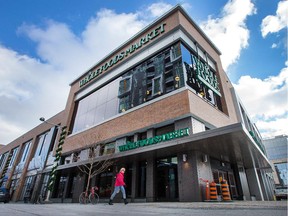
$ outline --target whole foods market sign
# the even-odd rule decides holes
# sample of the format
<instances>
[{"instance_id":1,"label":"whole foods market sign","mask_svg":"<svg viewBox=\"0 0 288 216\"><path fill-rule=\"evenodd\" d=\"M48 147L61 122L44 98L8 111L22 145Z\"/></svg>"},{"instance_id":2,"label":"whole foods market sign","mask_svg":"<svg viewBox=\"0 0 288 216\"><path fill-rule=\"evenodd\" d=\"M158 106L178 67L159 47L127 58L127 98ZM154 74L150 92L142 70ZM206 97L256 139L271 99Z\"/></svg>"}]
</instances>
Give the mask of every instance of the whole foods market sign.
<instances>
[{"instance_id":1,"label":"whole foods market sign","mask_svg":"<svg viewBox=\"0 0 288 216\"><path fill-rule=\"evenodd\" d=\"M161 34L165 32L164 26L165 28L166 23L163 23L157 27L143 37L138 41L134 43L129 47L116 55L102 65L96 69L89 72L79 83L80 87L84 86L86 84L92 80L97 77L109 68L116 64L125 58L136 50L141 48L143 46L142 45L146 44Z\"/></svg>"},{"instance_id":2,"label":"whole foods market sign","mask_svg":"<svg viewBox=\"0 0 288 216\"><path fill-rule=\"evenodd\" d=\"M221 97L221 95L219 85L216 74L215 74L211 71L210 70L208 65L200 61L199 58L194 55L192 55L192 58L194 63L196 67L196 76L198 80L199 80L209 88L215 93Z\"/></svg>"},{"instance_id":3,"label":"whole foods market sign","mask_svg":"<svg viewBox=\"0 0 288 216\"><path fill-rule=\"evenodd\" d=\"M189 132L190 128L184 128L186 129L181 129L171 132L161 135L150 138L145 139L134 142L127 142L125 145L119 146L119 151L121 152L131 150L138 148L155 144L179 138L186 136L189 136L190 133Z\"/></svg>"}]
</instances>

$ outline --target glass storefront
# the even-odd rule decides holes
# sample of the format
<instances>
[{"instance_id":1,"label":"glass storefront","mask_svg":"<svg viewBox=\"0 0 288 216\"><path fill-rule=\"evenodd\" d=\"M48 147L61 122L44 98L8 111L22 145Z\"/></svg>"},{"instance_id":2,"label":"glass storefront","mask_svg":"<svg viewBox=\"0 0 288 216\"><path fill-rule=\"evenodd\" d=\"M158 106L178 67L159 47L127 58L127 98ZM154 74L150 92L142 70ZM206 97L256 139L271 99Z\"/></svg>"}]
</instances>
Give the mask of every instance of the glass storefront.
<instances>
[{"instance_id":1,"label":"glass storefront","mask_svg":"<svg viewBox=\"0 0 288 216\"><path fill-rule=\"evenodd\" d=\"M31 200L29 199L31 199L35 184L36 176L37 175L32 175L34 176L27 176L25 180L25 183L24 183L21 196L19 200L22 201L24 200L26 202Z\"/></svg>"},{"instance_id":2,"label":"glass storefront","mask_svg":"<svg viewBox=\"0 0 288 216\"><path fill-rule=\"evenodd\" d=\"M110 197L112 192L113 188L114 185L112 185L113 181L113 177L114 177L112 170L112 168L110 168L105 171L106 172L101 173L96 185L98 186L99 190L99 196L102 197Z\"/></svg>"},{"instance_id":3,"label":"glass storefront","mask_svg":"<svg viewBox=\"0 0 288 216\"><path fill-rule=\"evenodd\" d=\"M178 178L177 163L178 165L177 157L171 157L167 158L157 159L156 176L156 200L159 201L177 201L179 196L178 189Z\"/></svg>"},{"instance_id":4,"label":"glass storefront","mask_svg":"<svg viewBox=\"0 0 288 216\"><path fill-rule=\"evenodd\" d=\"M139 163L138 176L138 194L137 196L141 198L147 197L146 196L146 169L147 163L146 161L142 161Z\"/></svg>"},{"instance_id":5,"label":"glass storefront","mask_svg":"<svg viewBox=\"0 0 288 216\"><path fill-rule=\"evenodd\" d=\"M237 187L233 170L230 163L224 162L218 161L220 160L211 159L211 163L213 178L213 180L216 184L217 189L217 193L220 199L221 199L222 191L221 184L222 180L226 180L228 185L229 185L229 192L232 200L233 199L237 199L238 197Z\"/></svg>"}]
</instances>

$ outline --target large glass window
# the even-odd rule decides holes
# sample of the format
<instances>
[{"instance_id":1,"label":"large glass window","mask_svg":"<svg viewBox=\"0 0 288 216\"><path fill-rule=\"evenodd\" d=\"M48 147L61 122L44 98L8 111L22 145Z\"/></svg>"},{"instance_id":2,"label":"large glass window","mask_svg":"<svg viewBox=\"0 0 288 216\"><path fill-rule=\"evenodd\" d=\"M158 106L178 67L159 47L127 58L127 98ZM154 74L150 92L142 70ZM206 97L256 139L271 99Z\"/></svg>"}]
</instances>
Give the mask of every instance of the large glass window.
<instances>
[{"instance_id":1,"label":"large glass window","mask_svg":"<svg viewBox=\"0 0 288 216\"><path fill-rule=\"evenodd\" d=\"M21 159L19 163L25 163L29 150L31 145L32 141L29 141L25 143L24 146L22 155Z\"/></svg>"},{"instance_id":2,"label":"large glass window","mask_svg":"<svg viewBox=\"0 0 288 216\"><path fill-rule=\"evenodd\" d=\"M216 73L216 65L209 56L208 56L199 48L197 48L197 52L188 50L184 45L181 45L181 49L183 64L184 71L186 72L187 78L186 82L188 86L192 88L195 93L204 99L209 103L215 106L222 111L221 100L221 95L218 80Z\"/></svg>"},{"instance_id":3,"label":"large glass window","mask_svg":"<svg viewBox=\"0 0 288 216\"><path fill-rule=\"evenodd\" d=\"M10 161L9 166L10 168L13 164L15 160L19 147L17 147L13 149L12 152L11 160Z\"/></svg>"},{"instance_id":4,"label":"large glass window","mask_svg":"<svg viewBox=\"0 0 288 216\"><path fill-rule=\"evenodd\" d=\"M275 167L277 174L279 180L280 186L286 186L287 188L288 184L288 163L278 163L273 165L275 165Z\"/></svg>"},{"instance_id":5,"label":"large glass window","mask_svg":"<svg viewBox=\"0 0 288 216\"><path fill-rule=\"evenodd\" d=\"M129 71L122 76L119 86L119 112L124 112L134 107L177 89L183 87L185 82L184 79L183 70L181 62L181 48L180 43L178 43L164 50L153 57L147 60Z\"/></svg>"},{"instance_id":6,"label":"large glass window","mask_svg":"<svg viewBox=\"0 0 288 216\"><path fill-rule=\"evenodd\" d=\"M118 112L117 105L118 107L118 99L119 79L113 81L105 86L79 101L73 129L73 133L79 131L97 124L111 117L116 115ZM123 89L123 93L127 91L128 82L126 79L125 89ZM124 86L124 83L121 84Z\"/></svg>"},{"instance_id":7,"label":"large glass window","mask_svg":"<svg viewBox=\"0 0 288 216\"><path fill-rule=\"evenodd\" d=\"M0 168L1 170L4 166L6 159L8 156L8 152L5 153L0 156Z\"/></svg>"},{"instance_id":8,"label":"large glass window","mask_svg":"<svg viewBox=\"0 0 288 216\"><path fill-rule=\"evenodd\" d=\"M46 142L47 138L46 140L48 133L48 132L45 133L40 135L38 138L39 141L38 142L37 151L36 149L35 157L40 156L41 156L44 145L46 145Z\"/></svg>"},{"instance_id":9,"label":"large glass window","mask_svg":"<svg viewBox=\"0 0 288 216\"><path fill-rule=\"evenodd\" d=\"M118 78L86 97L77 102L75 120L74 119L73 133L88 128L116 115L165 94L178 89L182 87L186 84L192 88L197 94L211 104L222 110L220 97L221 96L216 74L216 65L210 57L202 50L195 45L191 52L179 42L167 48L128 71Z\"/></svg>"},{"instance_id":10,"label":"large glass window","mask_svg":"<svg viewBox=\"0 0 288 216\"><path fill-rule=\"evenodd\" d=\"M153 96L157 95L161 95L162 91L162 77L161 75L157 77L152 80L153 84L152 82L152 94Z\"/></svg>"},{"instance_id":11,"label":"large glass window","mask_svg":"<svg viewBox=\"0 0 288 216\"><path fill-rule=\"evenodd\" d=\"M79 131L97 124L120 113L124 112L161 95L172 91L179 88L183 87L185 82L183 72L181 65L181 50L180 43L177 43L161 52L137 66L128 71L120 77L86 97L78 101L73 129L73 133Z\"/></svg>"},{"instance_id":12,"label":"large glass window","mask_svg":"<svg viewBox=\"0 0 288 216\"><path fill-rule=\"evenodd\" d=\"M119 84L119 96L123 95L130 92L131 88L131 76L130 76L128 77L127 77L121 80Z\"/></svg>"},{"instance_id":13,"label":"large glass window","mask_svg":"<svg viewBox=\"0 0 288 216\"><path fill-rule=\"evenodd\" d=\"M110 143L105 145L103 155L112 154L115 152L115 143L113 142L114 143Z\"/></svg>"},{"instance_id":14,"label":"large glass window","mask_svg":"<svg viewBox=\"0 0 288 216\"><path fill-rule=\"evenodd\" d=\"M34 188L35 185L36 175L32 175L34 176L27 176L25 180L25 182L23 186L22 193L20 199L20 201L24 200L26 202L30 201Z\"/></svg>"}]
</instances>

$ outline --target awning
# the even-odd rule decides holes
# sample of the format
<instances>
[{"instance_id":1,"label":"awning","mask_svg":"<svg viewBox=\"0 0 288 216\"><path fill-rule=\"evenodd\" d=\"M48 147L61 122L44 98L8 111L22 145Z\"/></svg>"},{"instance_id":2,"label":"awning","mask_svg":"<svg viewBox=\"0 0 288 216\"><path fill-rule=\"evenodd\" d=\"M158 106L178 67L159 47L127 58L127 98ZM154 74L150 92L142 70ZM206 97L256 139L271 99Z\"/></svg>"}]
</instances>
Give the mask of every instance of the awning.
<instances>
[{"instance_id":1,"label":"awning","mask_svg":"<svg viewBox=\"0 0 288 216\"><path fill-rule=\"evenodd\" d=\"M152 154L155 157L161 157L169 154L184 153L190 151L198 151L220 160L225 160L233 163L242 164L246 168L268 169L272 171L272 167L267 158L258 146L249 133L240 122L236 124L209 130L187 136L181 138L152 145L117 153L107 156L103 156L95 158L95 162L109 158L112 159L126 159L130 161L137 160L143 160ZM74 167L88 162L88 160L80 161L73 163L58 166L58 170Z\"/></svg>"}]
</instances>

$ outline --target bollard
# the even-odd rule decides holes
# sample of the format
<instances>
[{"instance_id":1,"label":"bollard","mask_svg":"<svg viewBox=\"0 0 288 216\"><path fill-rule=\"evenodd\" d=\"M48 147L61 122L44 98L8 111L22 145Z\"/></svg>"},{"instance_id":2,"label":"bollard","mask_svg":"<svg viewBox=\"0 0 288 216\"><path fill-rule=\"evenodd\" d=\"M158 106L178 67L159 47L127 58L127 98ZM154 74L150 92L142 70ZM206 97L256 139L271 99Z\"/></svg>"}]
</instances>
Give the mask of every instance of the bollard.
<instances>
[{"instance_id":1,"label":"bollard","mask_svg":"<svg viewBox=\"0 0 288 216\"><path fill-rule=\"evenodd\" d=\"M207 180L200 178L201 181L205 182L205 194L206 200L210 200L210 193L209 180Z\"/></svg>"}]
</instances>

